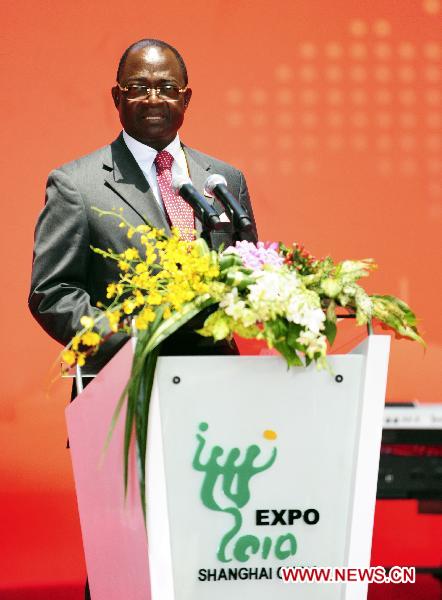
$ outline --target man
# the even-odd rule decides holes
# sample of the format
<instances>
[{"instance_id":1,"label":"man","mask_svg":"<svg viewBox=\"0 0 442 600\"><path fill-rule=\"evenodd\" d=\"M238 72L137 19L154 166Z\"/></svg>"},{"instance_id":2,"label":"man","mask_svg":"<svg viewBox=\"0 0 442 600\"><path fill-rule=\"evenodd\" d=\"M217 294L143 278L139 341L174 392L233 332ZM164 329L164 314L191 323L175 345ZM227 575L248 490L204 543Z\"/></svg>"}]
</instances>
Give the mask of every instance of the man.
<instances>
[{"instance_id":1,"label":"man","mask_svg":"<svg viewBox=\"0 0 442 600\"><path fill-rule=\"evenodd\" d=\"M55 170L49 175L45 207L40 216L36 229L31 291L29 299L30 310L42 327L55 339L65 345L81 327L80 318L84 315L97 316L97 302L106 303L106 289L109 282L118 280L118 269L114 261L105 260L91 251L90 246L122 252L128 244L125 232L109 219L97 215L92 206L104 210L123 209L124 217L135 226L146 222L169 232L171 225L177 226L185 238L194 225L201 232L201 226L188 205L173 192L170 185L171 173L175 169L187 172L196 188L202 193L205 180L212 172L224 175L232 192L253 219L246 183L241 172L224 163L181 144L178 134L192 95L183 59L176 49L162 41L147 39L132 44L124 53L119 64L116 84L112 89L112 96L124 130L113 143ZM165 343L162 354L193 354L230 353L234 350L225 343L215 344L193 332L201 323L194 322L180 330ZM125 341L124 335L117 334L106 342L88 368L97 372ZM231 228L224 235L223 244L228 245L235 241ZM225 211L215 199L214 206L220 214Z\"/></svg>"},{"instance_id":2,"label":"man","mask_svg":"<svg viewBox=\"0 0 442 600\"><path fill-rule=\"evenodd\" d=\"M55 170L49 175L45 207L40 216L36 228L31 290L29 298L30 310L39 323L54 338L65 346L81 327L80 318L84 315L94 316L101 310L96 307L98 301L105 303L107 283L118 280L119 274L115 261L106 260L91 251L90 246L113 249L119 253L129 245L125 232L109 219L99 217L92 207L109 210L122 208L124 216L135 226L146 222L169 232L172 224L179 227L185 237L190 225L201 232L201 225L187 205L173 194L170 188L170 173L177 168L190 176L195 187L202 193L205 180L212 172L225 175L230 189L253 219L246 183L242 173L227 164L182 145L177 132L181 126L192 95L189 87L185 63L176 49L161 41L147 39L133 44L124 53L119 64L116 84L112 89L112 95L124 131L113 143ZM231 353L236 350L225 343L215 344L193 332L200 322L192 322L165 342L162 354L198 354ZM115 334L103 347L93 361L88 361L90 371L98 371L126 340L122 334ZM224 244L228 245L234 241L233 229L225 233ZM220 214L225 210L215 200L214 205ZM90 598L87 586L85 598Z\"/></svg>"}]
</instances>

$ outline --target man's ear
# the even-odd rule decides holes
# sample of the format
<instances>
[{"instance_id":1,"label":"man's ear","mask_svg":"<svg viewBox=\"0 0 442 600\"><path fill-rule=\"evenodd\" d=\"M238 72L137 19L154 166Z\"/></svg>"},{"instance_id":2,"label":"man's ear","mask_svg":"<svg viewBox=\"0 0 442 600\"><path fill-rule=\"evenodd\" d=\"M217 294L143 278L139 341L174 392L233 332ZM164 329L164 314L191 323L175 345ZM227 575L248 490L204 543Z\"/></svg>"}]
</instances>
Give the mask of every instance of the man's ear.
<instances>
[{"instance_id":1,"label":"man's ear","mask_svg":"<svg viewBox=\"0 0 442 600\"><path fill-rule=\"evenodd\" d=\"M115 107L118 109L119 108L120 98L120 89L117 87L119 86L115 86L111 88L111 92Z\"/></svg>"},{"instance_id":2,"label":"man's ear","mask_svg":"<svg viewBox=\"0 0 442 600\"><path fill-rule=\"evenodd\" d=\"M186 110L188 106L189 105L192 94L192 89L188 88L184 93L184 106Z\"/></svg>"}]
</instances>

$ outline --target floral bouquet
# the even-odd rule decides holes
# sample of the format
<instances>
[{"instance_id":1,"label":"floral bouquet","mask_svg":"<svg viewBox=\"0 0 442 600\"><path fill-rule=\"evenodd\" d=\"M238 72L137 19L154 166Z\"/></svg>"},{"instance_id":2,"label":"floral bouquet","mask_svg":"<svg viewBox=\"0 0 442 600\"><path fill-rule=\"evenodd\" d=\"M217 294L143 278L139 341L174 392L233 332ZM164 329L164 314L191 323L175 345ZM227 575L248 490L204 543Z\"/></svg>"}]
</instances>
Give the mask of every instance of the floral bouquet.
<instances>
[{"instance_id":1,"label":"floral bouquet","mask_svg":"<svg viewBox=\"0 0 442 600\"><path fill-rule=\"evenodd\" d=\"M89 356L97 352L102 342L115 333L123 331L138 336L130 378L115 412L110 435L127 397L124 480L127 487L129 445L135 428L140 488L143 506L145 510L145 462L149 402L160 344L178 329L212 304L212 312L198 333L218 341L238 336L263 340L282 355L289 366L307 366L314 361L318 368L327 368L327 351L335 339L338 307L354 314L358 325L366 325L375 320L395 331L397 335L424 343L418 332L416 316L404 302L393 296L369 295L357 282L377 267L371 259L336 263L329 257L318 260L297 243L289 248L279 243L254 243L243 241L218 252L209 249L201 237L190 242L180 240L178 231L174 230L169 238L164 232L146 225L132 226L120 212L96 211L102 216L113 216L118 222L118 227L127 229L128 243L136 237L137 244L121 253L92 248L106 259L117 261L120 272L119 280L109 284L107 290L108 306L98 305L102 310L97 319L86 315L80 320L83 326L63 352L62 357L67 366L83 365Z\"/></svg>"}]
</instances>

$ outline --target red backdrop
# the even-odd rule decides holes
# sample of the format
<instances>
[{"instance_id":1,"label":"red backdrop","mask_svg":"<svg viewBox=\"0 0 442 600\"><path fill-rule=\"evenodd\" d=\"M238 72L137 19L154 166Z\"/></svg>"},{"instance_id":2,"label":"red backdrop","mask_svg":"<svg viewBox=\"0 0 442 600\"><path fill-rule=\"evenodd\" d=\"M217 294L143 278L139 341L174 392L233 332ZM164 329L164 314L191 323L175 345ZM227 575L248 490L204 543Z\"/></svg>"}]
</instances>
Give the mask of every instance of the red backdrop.
<instances>
[{"instance_id":1,"label":"red backdrop","mask_svg":"<svg viewBox=\"0 0 442 600\"><path fill-rule=\"evenodd\" d=\"M84 569L68 451L63 449L66 436L63 411L70 391L66 382L50 383L56 372L50 370L60 350L31 319L26 305L31 263L33 226L43 203L45 178L50 169L113 140L119 132L119 123L109 95L119 57L128 44L143 37L159 37L180 48L188 65L193 96L181 137L186 143L234 164L246 172L262 239L301 240L314 254L340 257L374 257L381 267L368 284L369 290L400 295L417 311L428 346L427 353L411 342L393 342L388 390L389 399L440 402L441 343L440 276L441 253L440 106L440 0L367 1L283 0L170 0L166 3L100 1L52 2L17 0L2 5L2 95L3 136L2 307L0 438L2 445L0 460L3 531L0 588L75 582L83 577ZM364 334L353 331L355 340Z\"/></svg>"}]
</instances>

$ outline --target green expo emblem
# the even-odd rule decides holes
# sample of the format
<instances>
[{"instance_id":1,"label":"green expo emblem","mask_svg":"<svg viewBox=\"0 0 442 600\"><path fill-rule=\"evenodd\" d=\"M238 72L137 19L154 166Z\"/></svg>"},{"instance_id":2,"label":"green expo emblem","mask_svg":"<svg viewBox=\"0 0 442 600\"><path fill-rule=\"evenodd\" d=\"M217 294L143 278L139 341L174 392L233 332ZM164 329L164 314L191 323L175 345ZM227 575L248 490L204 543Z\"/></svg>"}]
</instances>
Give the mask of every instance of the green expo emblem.
<instances>
[{"instance_id":1,"label":"green expo emblem","mask_svg":"<svg viewBox=\"0 0 442 600\"><path fill-rule=\"evenodd\" d=\"M243 521L242 510L250 501L250 481L254 476L271 468L275 462L277 455L277 449L274 445L268 459L260 464L256 464L263 450L255 443L246 448L242 462L238 462L242 453L239 448L233 448L228 452L220 446L213 446L205 463L202 459L202 454L206 446L206 440L202 434L208 430L208 424L204 422L199 424L199 431L196 436L198 442L192 465L195 470L204 473L200 495L202 502L207 509L221 512L231 515L233 522L231 529L225 533L220 542L217 553L218 560L224 563L230 562L234 559L242 563L246 562L253 556L268 559L273 551L273 556L281 562L296 554L297 544L295 536L291 533L282 534L275 539L266 535L261 539L254 535L242 533ZM266 430L262 436L271 444L278 437L274 431ZM267 525L274 524L265 521L259 522L259 518L264 519L263 513L276 513L284 511L257 511L257 524ZM215 488L222 491L224 508L215 498ZM300 511L288 511L292 513L300 513Z\"/></svg>"}]
</instances>

